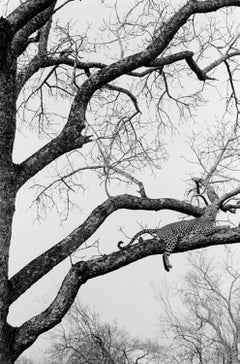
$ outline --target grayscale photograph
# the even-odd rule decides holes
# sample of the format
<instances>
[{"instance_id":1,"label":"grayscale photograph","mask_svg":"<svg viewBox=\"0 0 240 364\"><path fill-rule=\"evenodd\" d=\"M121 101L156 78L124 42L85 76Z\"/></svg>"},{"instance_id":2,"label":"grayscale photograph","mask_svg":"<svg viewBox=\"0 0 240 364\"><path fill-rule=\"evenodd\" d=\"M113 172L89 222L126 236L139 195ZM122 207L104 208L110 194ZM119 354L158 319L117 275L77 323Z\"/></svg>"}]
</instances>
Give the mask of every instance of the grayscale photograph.
<instances>
[{"instance_id":1,"label":"grayscale photograph","mask_svg":"<svg viewBox=\"0 0 240 364\"><path fill-rule=\"evenodd\" d=\"M0 364L240 364L240 64L240 0L0 0Z\"/></svg>"}]
</instances>

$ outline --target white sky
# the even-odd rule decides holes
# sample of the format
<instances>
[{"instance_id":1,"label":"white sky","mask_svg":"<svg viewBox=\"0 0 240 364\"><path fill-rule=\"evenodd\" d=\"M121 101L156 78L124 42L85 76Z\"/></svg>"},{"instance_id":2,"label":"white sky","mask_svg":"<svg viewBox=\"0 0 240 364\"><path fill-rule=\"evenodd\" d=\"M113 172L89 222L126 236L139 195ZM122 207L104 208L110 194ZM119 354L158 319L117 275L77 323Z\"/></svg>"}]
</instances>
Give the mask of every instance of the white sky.
<instances>
[{"instance_id":1,"label":"white sky","mask_svg":"<svg viewBox=\"0 0 240 364\"><path fill-rule=\"evenodd\" d=\"M89 304L102 314L102 318L108 320L115 319L132 334L145 338L155 338L157 329L156 320L160 312L158 305L154 297L153 286L159 287L177 282L180 275L184 274L185 254L170 256L174 267L170 274L164 271L161 256L150 257L107 275L87 282L80 290L79 297L84 304ZM11 272L14 273L32 259L50 247L64 237L80 224L92 209L107 198L99 190L97 184L89 172L86 177L90 192L79 196L80 203L83 208L84 213L74 212L68 222L60 226L58 217L54 213L50 213L48 219L40 224L34 222L34 214L30 207L33 196L29 184L23 187L19 194L14 224L13 241L11 251ZM147 195L154 198L167 197L182 199L192 167L181 156L189 153L187 147L179 141L175 140L169 147L171 157L166 165L155 176L143 175L140 177L145 184ZM130 236L139 230L139 224L153 227L177 220L178 214L171 212L161 212L119 211L107 219L103 226L97 231L93 238L103 241L107 251L117 250L117 242L124 237L118 230L121 225ZM33 287L12 306L9 320L11 324L19 325L33 315L45 308L53 299L64 276L70 267L70 262L66 261L57 267ZM102 9L100 3L95 0L85 0L71 4L64 12L66 18L74 16L81 19L81 26L88 19L96 26L101 19ZM15 162L20 161L42 145L43 141L35 138L29 141L27 133L23 135L19 134L15 147ZM45 343L41 337L26 353L35 355ZM213 102L208 108L203 119L216 112L216 106ZM128 192L135 192L135 187Z\"/></svg>"}]
</instances>

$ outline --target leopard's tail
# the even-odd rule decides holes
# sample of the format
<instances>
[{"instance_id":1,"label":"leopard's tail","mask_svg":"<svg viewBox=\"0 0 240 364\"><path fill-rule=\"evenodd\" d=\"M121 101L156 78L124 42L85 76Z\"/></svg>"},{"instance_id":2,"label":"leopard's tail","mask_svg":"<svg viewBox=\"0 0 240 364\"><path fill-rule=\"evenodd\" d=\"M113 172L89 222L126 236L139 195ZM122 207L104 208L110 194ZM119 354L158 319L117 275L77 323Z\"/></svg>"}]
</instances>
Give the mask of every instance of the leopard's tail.
<instances>
[{"instance_id":1,"label":"leopard's tail","mask_svg":"<svg viewBox=\"0 0 240 364\"><path fill-rule=\"evenodd\" d=\"M129 243L124 246L121 246L125 243L123 241L119 241L117 245L120 250L121 250L133 244L135 240L141 236L142 235L148 233L148 234L155 233L157 229L144 229L140 231L133 236Z\"/></svg>"}]
</instances>

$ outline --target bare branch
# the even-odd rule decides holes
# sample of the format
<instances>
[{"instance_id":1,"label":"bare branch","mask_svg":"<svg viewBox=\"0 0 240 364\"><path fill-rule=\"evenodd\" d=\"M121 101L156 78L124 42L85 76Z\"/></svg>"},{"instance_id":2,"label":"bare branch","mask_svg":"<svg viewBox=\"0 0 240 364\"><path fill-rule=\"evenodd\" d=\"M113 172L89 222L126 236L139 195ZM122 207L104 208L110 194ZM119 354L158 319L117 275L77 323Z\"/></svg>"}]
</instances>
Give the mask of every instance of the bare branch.
<instances>
[{"instance_id":1,"label":"bare branch","mask_svg":"<svg viewBox=\"0 0 240 364\"><path fill-rule=\"evenodd\" d=\"M237 56L240 56L240 51L233 51L235 52L230 52L225 54L220 57L215 61L210 64L201 71L205 74L206 74L215 68L222 63L229 59L233 58Z\"/></svg>"},{"instance_id":2,"label":"bare branch","mask_svg":"<svg viewBox=\"0 0 240 364\"><path fill-rule=\"evenodd\" d=\"M121 175L122 175L133 182L133 183L138 185L139 187L139 192L141 197L143 198L147 198L147 197L143 183L137 179L133 176L132 176L128 173L127 172L115 167L111 167L115 172Z\"/></svg>"},{"instance_id":3,"label":"bare branch","mask_svg":"<svg viewBox=\"0 0 240 364\"><path fill-rule=\"evenodd\" d=\"M41 57L38 55L32 59L28 65L20 72L19 72L17 81L18 89L18 94L22 88L29 79L37 72L41 69L53 66L66 65L78 68L76 69L88 70L92 68L103 68L107 65L97 62L83 62L74 60L63 54L58 57L53 57L49 56L45 57ZM60 52L63 53L65 52Z\"/></svg>"},{"instance_id":4,"label":"bare branch","mask_svg":"<svg viewBox=\"0 0 240 364\"><path fill-rule=\"evenodd\" d=\"M118 61L98 72L90 76L88 80L81 86L76 97L76 100L84 97L79 95L84 94L85 103L89 100L92 94L99 88L120 76L128 73L139 67L147 66L164 50L176 33L178 29L182 26L193 13L198 13L215 11L222 7L234 5L239 6L238 0L219 0L212 2L208 1L198 2L189 2L185 5L171 17L164 27L158 38L155 39L145 50L125 58L125 59Z\"/></svg>"},{"instance_id":5,"label":"bare branch","mask_svg":"<svg viewBox=\"0 0 240 364\"><path fill-rule=\"evenodd\" d=\"M13 357L16 358L18 357L20 353L33 344L40 334L45 331L50 329L59 323L62 319L71 306L76 296L81 285L86 282L85 274L88 265L84 262L79 262L72 267L69 271L64 280L60 288L56 297L50 306L44 311L28 320L21 326L15 330L15 334L13 344Z\"/></svg>"},{"instance_id":6,"label":"bare branch","mask_svg":"<svg viewBox=\"0 0 240 364\"><path fill-rule=\"evenodd\" d=\"M240 192L240 187L239 187L235 189L231 191L230 191L222 196L222 197L219 198L218 203L218 204L220 207L223 206L224 202L228 200L232 197L238 195Z\"/></svg>"},{"instance_id":7,"label":"bare branch","mask_svg":"<svg viewBox=\"0 0 240 364\"><path fill-rule=\"evenodd\" d=\"M157 199L141 198L129 195L121 195L123 196L112 197L96 208L89 216L84 223L77 228L68 236L56 245L32 261L14 276L10 280L10 293L9 298L11 303L14 301L24 292L38 280L55 266L62 261L82 245L98 228L104 222L106 218L119 209L128 209L139 210L158 211L164 209L168 209L185 213L195 216L200 216L204 211L182 201L171 199Z\"/></svg>"},{"instance_id":8,"label":"bare branch","mask_svg":"<svg viewBox=\"0 0 240 364\"><path fill-rule=\"evenodd\" d=\"M75 264L69 272L65 279L55 300L45 311L29 320L16 330L15 341L15 348L16 352L22 350L22 346L27 347L34 341L40 333L49 329L61 320L61 318L69 308L81 284L85 283L88 279L92 279L97 276L106 274L150 255L161 254L164 250L164 245L155 240L151 239L139 243L134 246L127 247L122 251L115 252L100 258L94 259L87 262L80 262ZM217 233L210 237L197 237L182 241L176 248L176 252L180 252L197 249L212 245L229 244L238 243L240 236L240 229L234 228L225 232Z\"/></svg>"},{"instance_id":9,"label":"bare branch","mask_svg":"<svg viewBox=\"0 0 240 364\"><path fill-rule=\"evenodd\" d=\"M184 51L174 54L158 58L154 59L156 60L151 61L149 65L155 67L163 67L163 66L171 64L184 59L192 71L197 75L198 79L202 81L209 80L213 80L215 79L208 76L207 77L207 73L205 70L201 70L201 69L194 60L193 57L194 53L190 51Z\"/></svg>"},{"instance_id":10,"label":"bare branch","mask_svg":"<svg viewBox=\"0 0 240 364\"><path fill-rule=\"evenodd\" d=\"M64 131L57 137L43 147L23 162L15 167L18 171L18 178L19 187L22 185L30 178L54 160L64 154L72 150L76 149L81 148L87 143L91 142L91 136L82 136L79 132L80 123L76 126L76 130L74 127L67 133Z\"/></svg>"},{"instance_id":11,"label":"bare branch","mask_svg":"<svg viewBox=\"0 0 240 364\"><path fill-rule=\"evenodd\" d=\"M133 103L137 113L141 113L140 109L139 108L138 103L136 98L129 90L125 89L125 88L110 84L108 84L104 86L104 88L117 91L125 94L131 99Z\"/></svg>"}]
</instances>

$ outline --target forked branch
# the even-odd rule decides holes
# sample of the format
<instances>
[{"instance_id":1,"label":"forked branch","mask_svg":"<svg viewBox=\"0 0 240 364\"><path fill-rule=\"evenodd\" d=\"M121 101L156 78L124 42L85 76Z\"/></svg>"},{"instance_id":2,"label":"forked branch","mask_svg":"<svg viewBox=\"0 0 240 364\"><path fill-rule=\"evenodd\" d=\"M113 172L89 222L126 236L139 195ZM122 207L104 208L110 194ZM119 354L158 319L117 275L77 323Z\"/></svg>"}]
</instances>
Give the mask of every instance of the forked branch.
<instances>
[{"instance_id":1,"label":"forked branch","mask_svg":"<svg viewBox=\"0 0 240 364\"><path fill-rule=\"evenodd\" d=\"M70 307L80 287L88 280L108 273L121 268L138 260L153 255L164 253L164 245L154 239L150 239L125 248L124 250L121 250L102 257L85 262L81 261L73 265L63 282L61 287L55 299L45 311L25 322L20 328L16 329L14 339L14 351L16 356L24 349L30 346L42 332L46 331L61 321L61 319ZM216 233L210 237L197 236L192 238L186 239L177 246L175 252L182 252L201 248L209 246L238 243L240 236L240 228L229 229L220 233Z\"/></svg>"},{"instance_id":2,"label":"forked branch","mask_svg":"<svg viewBox=\"0 0 240 364\"><path fill-rule=\"evenodd\" d=\"M48 250L32 261L10 279L9 284L9 298L10 302L14 301L20 296L37 281L58 264L79 248L85 241L91 237L102 224L108 216L120 209L122 209L156 211L167 209L184 213L197 217L203 214L203 210L185 202L167 198L158 199L142 198L126 194L120 196L112 197L94 209L85 222L78 227L70 234L56 245Z\"/></svg>"}]
</instances>

